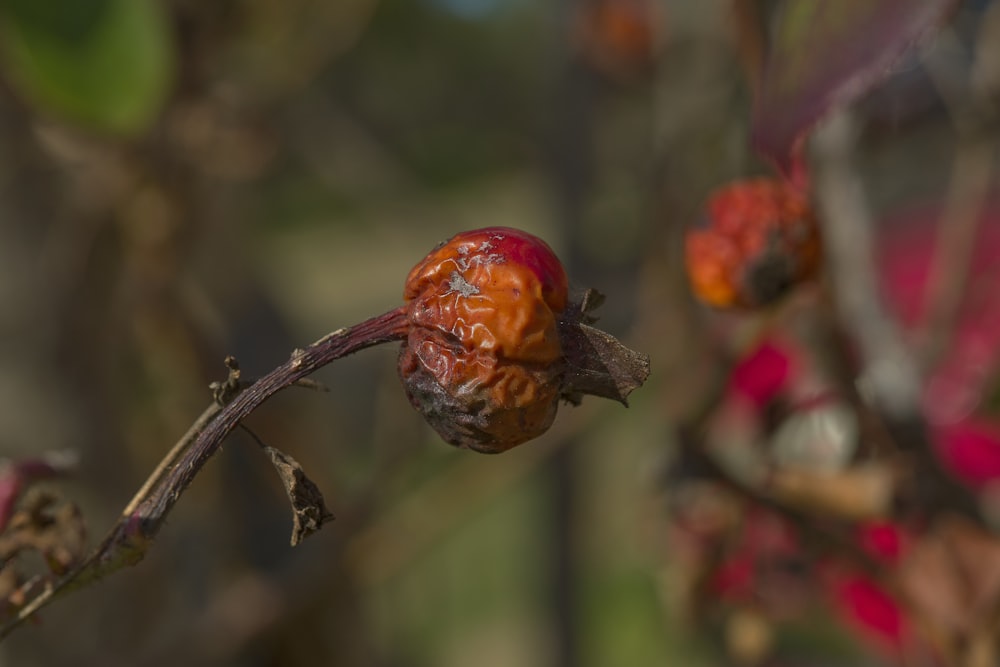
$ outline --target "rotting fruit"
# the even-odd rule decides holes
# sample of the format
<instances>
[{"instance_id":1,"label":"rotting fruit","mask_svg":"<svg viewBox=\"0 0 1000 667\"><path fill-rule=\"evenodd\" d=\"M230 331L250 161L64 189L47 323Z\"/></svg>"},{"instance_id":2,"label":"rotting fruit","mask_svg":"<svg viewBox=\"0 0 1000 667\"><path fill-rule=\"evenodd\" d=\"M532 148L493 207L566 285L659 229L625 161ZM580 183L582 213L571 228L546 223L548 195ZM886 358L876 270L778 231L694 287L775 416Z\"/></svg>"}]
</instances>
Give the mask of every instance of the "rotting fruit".
<instances>
[{"instance_id":1,"label":"rotting fruit","mask_svg":"<svg viewBox=\"0 0 1000 667\"><path fill-rule=\"evenodd\" d=\"M447 443L486 453L502 452L544 433L553 422L561 392L565 366L558 319L568 305L567 278L559 259L543 240L520 230L503 227L491 227L458 234L436 248L411 270L404 288L409 329L399 354L398 369L410 402Z\"/></svg>"},{"instance_id":2,"label":"rotting fruit","mask_svg":"<svg viewBox=\"0 0 1000 667\"><path fill-rule=\"evenodd\" d=\"M821 245L817 221L807 195L786 182L769 178L757 178L734 182L715 191L708 200L708 226L688 232L685 253L686 268L693 292L701 301L718 308L754 308L769 305L787 294L794 286L814 277L818 271Z\"/></svg>"}]
</instances>

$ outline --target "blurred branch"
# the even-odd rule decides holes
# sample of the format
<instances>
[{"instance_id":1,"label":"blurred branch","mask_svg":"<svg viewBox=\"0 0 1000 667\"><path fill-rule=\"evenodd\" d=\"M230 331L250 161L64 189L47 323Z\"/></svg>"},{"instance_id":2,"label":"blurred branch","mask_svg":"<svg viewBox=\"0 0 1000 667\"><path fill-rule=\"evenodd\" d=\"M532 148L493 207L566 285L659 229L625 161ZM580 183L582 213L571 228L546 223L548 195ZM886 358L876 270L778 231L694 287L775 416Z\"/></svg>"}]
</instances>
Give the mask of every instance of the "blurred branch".
<instances>
[{"instance_id":1,"label":"blurred branch","mask_svg":"<svg viewBox=\"0 0 1000 667\"><path fill-rule=\"evenodd\" d=\"M834 299L844 328L858 343L862 366L861 391L879 414L896 447L912 458L911 491L918 509L949 508L982 522L977 500L970 491L946 475L937 464L920 407L920 377L917 367L895 325L883 307L873 259L873 238L874 220L867 203L862 183L853 163L853 153L859 130L849 112L837 111L816 131L813 145L816 192L820 208Z\"/></svg>"},{"instance_id":2,"label":"blurred branch","mask_svg":"<svg viewBox=\"0 0 1000 667\"><path fill-rule=\"evenodd\" d=\"M767 39L764 14L760 0L732 0L732 23L736 38L736 44L739 51L741 64L751 90L758 90L762 73L767 45Z\"/></svg>"},{"instance_id":3,"label":"blurred branch","mask_svg":"<svg viewBox=\"0 0 1000 667\"><path fill-rule=\"evenodd\" d=\"M858 542L852 531L857 524L820 512L809 511L776 495L769 490L749 483L732 474L709 453L705 451L703 434L698 424L688 424L678 428L678 438L687 464L743 501L771 512L793 527L805 548L817 559L826 559L830 556L874 581L893 596L915 622L915 628L928 643L942 656L950 655L948 647L914 595L908 582L903 579L897 565L879 561ZM952 659L945 664L955 664Z\"/></svg>"},{"instance_id":4,"label":"blurred branch","mask_svg":"<svg viewBox=\"0 0 1000 667\"><path fill-rule=\"evenodd\" d=\"M687 462L703 474L740 498L773 512L794 526L798 532L808 539L803 541L819 551L832 551L867 574L876 575L881 571L878 563L866 552L841 532L832 529L832 524L819 523L816 516L740 479L732 474L712 456L704 450L704 441L697 432L683 426L677 433Z\"/></svg>"},{"instance_id":5,"label":"blurred branch","mask_svg":"<svg viewBox=\"0 0 1000 667\"><path fill-rule=\"evenodd\" d=\"M947 349L963 300L963 296L970 277L972 259L982 211L989 193L994 167L995 143L984 140L977 132L975 137L966 136L962 141L952 167L951 179L941 219L936 248L927 289L920 355L922 371L928 371Z\"/></svg>"},{"instance_id":6,"label":"blurred branch","mask_svg":"<svg viewBox=\"0 0 1000 667\"><path fill-rule=\"evenodd\" d=\"M5 637L57 597L91 584L116 571L142 560L170 511L204 465L219 448L226 436L267 399L280 390L298 383L309 374L332 361L373 345L400 339L405 327L405 314L402 307L351 327L334 331L307 348L294 351L289 360L249 386L243 386L235 360L228 359L229 377L225 382L212 385L217 404L208 408L168 454L126 508L99 547L77 567L58 580L43 588L0 627L0 638Z\"/></svg>"},{"instance_id":7,"label":"blurred branch","mask_svg":"<svg viewBox=\"0 0 1000 667\"><path fill-rule=\"evenodd\" d=\"M1000 92L1000 46L1000 4L995 3L987 9L977 38L973 64L965 86L955 83L953 71L939 54L947 49L935 49L927 60L927 70L950 111L959 136L959 143L953 166L928 285L922 335L921 364L924 371L929 370L947 349L962 302L962 297L969 280L977 233L984 205L989 196L995 170L996 146L997 97ZM942 33L957 42L952 30Z\"/></svg>"},{"instance_id":8,"label":"blurred branch","mask_svg":"<svg viewBox=\"0 0 1000 667\"><path fill-rule=\"evenodd\" d=\"M918 413L919 391L919 375L893 322L882 306L879 287L873 261L873 218L868 206L861 181L853 165L853 150L859 130L849 112L837 112L815 132L816 183L829 267L836 304L847 327L858 341L865 366L864 382L871 398L893 420L908 420Z\"/></svg>"},{"instance_id":9,"label":"blurred branch","mask_svg":"<svg viewBox=\"0 0 1000 667\"><path fill-rule=\"evenodd\" d=\"M567 244L565 263L570 273L587 275L593 266L582 251L579 231L583 224L588 197L595 183L595 105L598 95L597 82L575 40L580 18L595 10L599 4L590 0L562 0L553 6L559 31L558 55L561 61L552 84L557 93L551 100L551 138L549 172L555 203L554 217ZM579 485L575 447L560 448L547 462L546 479L549 495L547 508L549 541L546 555L547 565L551 572L547 589L549 612L553 635L552 664L558 667L576 667L581 659L581 637L580 592L581 568L577 551L577 521Z\"/></svg>"}]
</instances>

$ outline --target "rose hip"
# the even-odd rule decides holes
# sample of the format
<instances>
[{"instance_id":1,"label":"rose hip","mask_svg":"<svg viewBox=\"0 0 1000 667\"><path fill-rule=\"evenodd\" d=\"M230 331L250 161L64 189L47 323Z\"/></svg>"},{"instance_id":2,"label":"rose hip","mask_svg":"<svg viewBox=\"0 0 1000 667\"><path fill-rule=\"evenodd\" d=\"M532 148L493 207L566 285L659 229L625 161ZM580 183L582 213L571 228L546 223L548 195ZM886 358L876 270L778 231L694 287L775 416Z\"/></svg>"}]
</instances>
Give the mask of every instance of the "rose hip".
<instances>
[{"instance_id":1,"label":"rose hip","mask_svg":"<svg viewBox=\"0 0 1000 667\"><path fill-rule=\"evenodd\" d=\"M404 288L410 330L399 354L398 369L410 402L448 443L486 453L502 452L546 432L555 417L564 367L557 317L567 306L567 277L559 260L544 241L523 231L502 227L492 227L458 234L434 250L411 270Z\"/></svg>"},{"instance_id":2,"label":"rose hip","mask_svg":"<svg viewBox=\"0 0 1000 667\"><path fill-rule=\"evenodd\" d=\"M720 308L740 307L749 308L765 306L784 296L792 287L815 276L820 263L820 239L816 218L806 195L785 182L766 177L735 182L716 191L708 201L708 227L690 231L686 239L685 256L688 275L694 293L707 304Z\"/></svg>"}]
</instances>

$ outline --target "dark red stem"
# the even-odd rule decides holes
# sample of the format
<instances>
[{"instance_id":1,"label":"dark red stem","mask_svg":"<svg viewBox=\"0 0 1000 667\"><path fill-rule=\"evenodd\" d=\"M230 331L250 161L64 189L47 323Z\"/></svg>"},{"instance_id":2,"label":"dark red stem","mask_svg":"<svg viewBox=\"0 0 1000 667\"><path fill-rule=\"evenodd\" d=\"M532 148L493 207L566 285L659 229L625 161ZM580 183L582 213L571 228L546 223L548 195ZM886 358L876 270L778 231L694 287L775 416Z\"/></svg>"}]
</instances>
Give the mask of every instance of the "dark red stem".
<instances>
[{"instance_id":1,"label":"dark red stem","mask_svg":"<svg viewBox=\"0 0 1000 667\"><path fill-rule=\"evenodd\" d=\"M152 537L162 520L208 459L218 450L226 436L245 418L275 393L294 384L328 363L368 347L405 338L407 327L405 307L401 307L351 327L335 331L303 350L296 350L289 360L238 393L199 434L191 446L179 459L176 464L155 486L129 517L130 529L138 528L143 537Z\"/></svg>"},{"instance_id":2,"label":"dark red stem","mask_svg":"<svg viewBox=\"0 0 1000 667\"><path fill-rule=\"evenodd\" d=\"M289 360L245 388L240 387L235 365L231 366L230 382L223 386L223 406L215 406L204 414L171 452L129 505L98 548L80 565L24 606L17 615L0 626L0 638L4 637L21 623L61 594L87 585L116 570L140 561L174 505L204 465L219 449L226 436L244 419L273 394L296 383L326 364L363 349L383 343L405 339L408 327L406 307L403 306L354 326L333 332L305 349L295 351Z\"/></svg>"}]
</instances>

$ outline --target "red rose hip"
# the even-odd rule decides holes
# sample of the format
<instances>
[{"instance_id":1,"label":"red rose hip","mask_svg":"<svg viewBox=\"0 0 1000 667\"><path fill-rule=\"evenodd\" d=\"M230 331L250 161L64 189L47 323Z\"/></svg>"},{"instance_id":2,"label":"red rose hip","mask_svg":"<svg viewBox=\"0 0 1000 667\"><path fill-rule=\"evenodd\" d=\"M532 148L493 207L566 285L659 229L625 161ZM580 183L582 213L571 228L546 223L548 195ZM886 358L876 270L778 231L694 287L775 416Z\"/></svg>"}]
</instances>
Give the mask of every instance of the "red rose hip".
<instances>
[{"instance_id":1,"label":"red rose hip","mask_svg":"<svg viewBox=\"0 0 1000 667\"><path fill-rule=\"evenodd\" d=\"M488 453L502 452L545 432L554 420L561 391L563 352L559 336L557 317L567 306L567 278L561 263L544 241L523 231L501 226L460 233L438 247L412 269L405 284L409 330L400 352L398 369L410 402L447 443Z\"/></svg>"},{"instance_id":2,"label":"red rose hip","mask_svg":"<svg viewBox=\"0 0 1000 667\"><path fill-rule=\"evenodd\" d=\"M766 177L734 182L714 192L708 202L708 227L688 232L685 250L687 270L693 292L705 303L720 308L752 308L765 306L778 300L798 284L816 276L820 264L821 244L817 220L807 196L784 182Z\"/></svg>"}]
</instances>

